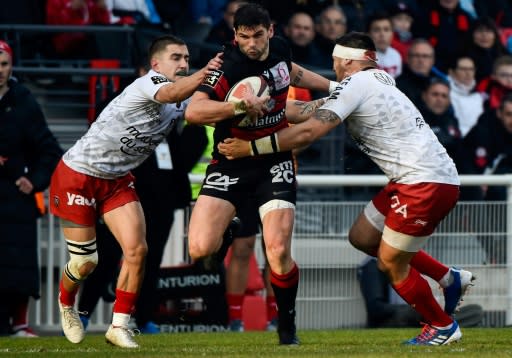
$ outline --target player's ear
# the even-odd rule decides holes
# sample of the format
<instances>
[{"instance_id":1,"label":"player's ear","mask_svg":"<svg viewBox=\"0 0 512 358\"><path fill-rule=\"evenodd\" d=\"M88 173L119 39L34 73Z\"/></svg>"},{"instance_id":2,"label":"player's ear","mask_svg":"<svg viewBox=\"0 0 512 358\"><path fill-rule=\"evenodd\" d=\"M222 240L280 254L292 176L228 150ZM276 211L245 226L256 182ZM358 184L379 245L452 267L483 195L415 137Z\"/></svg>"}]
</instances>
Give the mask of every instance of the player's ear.
<instances>
[{"instance_id":1,"label":"player's ear","mask_svg":"<svg viewBox=\"0 0 512 358\"><path fill-rule=\"evenodd\" d=\"M274 25L275 27L274 23L271 23L268 31L269 35L269 38L272 38L274 34Z\"/></svg>"}]
</instances>

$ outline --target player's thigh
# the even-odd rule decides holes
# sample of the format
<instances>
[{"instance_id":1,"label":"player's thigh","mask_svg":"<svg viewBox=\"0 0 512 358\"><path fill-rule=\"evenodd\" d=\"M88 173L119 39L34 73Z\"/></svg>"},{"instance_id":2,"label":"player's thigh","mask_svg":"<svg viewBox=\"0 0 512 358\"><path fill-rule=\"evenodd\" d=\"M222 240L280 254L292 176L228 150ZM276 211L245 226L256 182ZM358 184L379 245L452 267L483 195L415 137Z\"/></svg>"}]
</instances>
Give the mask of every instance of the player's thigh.
<instances>
[{"instance_id":1,"label":"player's thigh","mask_svg":"<svg viewBox=\"0 0 512 358\"><path fill-rule=\"evenodd\" d=\"M382 231L377 228L372 219L369 219L367 212L365 211L361 212L354 222L350 229L349 234L349 239L352 245L357 248L366 252L378 249L381 239L382 235ZM382 216L382 221L384 220L384 216Z\"/></svg>"},{"instance_id":2,"label":"player's thigh","mask_svg":"<svg viewBox=\"0 0 512 358\"><path fill-rule=\"evenodd\" d=\"M119 243L125 255L128 250L141 249L147 249L146 238L146 229L144 215L140 202L136 201L132 201L103 214L103 220Z\"/></svg>"},{"instance_id":3,"label":"player's thigh","mask_svg":"<svg viewBox=\"0 0 512 358\"><path fill-rule=\"evenodd\" d=\"M291 251L291 243L294 221L295 210L292 208L284 208L282 209L277 209L269 211L267 213L263 218L262 222L263 226L263 235L267 252L268 253L277 250L287 252Z\"/></svg>"},{"instance_id":4,"label":"player's thigh","mask_svg":"<svg viewBox=\"0 0 512 358\"><path fill-rule=\"evenodd\" d=\"M229 201L216 197L205 195L200 195L194 205L189 223L189 233L188 231L189 245L194 244L206 240L217 241L221 239L226 228L235 214L235 207Z\"/></svg>"},{"instance_id":5,"label":"player's thigh","mask_svg":"<svg viewBox=\"0 0 512 358\"><path fill-rule=\"evenodd\" d=\"M77 242L85 242L90 241L96 238L96 231L94 226L81 226L72 224L67 226L65 223L62 223L65 220L61 220L61 226L62 232L65 239Z\"/></svg>"}]
</instances>

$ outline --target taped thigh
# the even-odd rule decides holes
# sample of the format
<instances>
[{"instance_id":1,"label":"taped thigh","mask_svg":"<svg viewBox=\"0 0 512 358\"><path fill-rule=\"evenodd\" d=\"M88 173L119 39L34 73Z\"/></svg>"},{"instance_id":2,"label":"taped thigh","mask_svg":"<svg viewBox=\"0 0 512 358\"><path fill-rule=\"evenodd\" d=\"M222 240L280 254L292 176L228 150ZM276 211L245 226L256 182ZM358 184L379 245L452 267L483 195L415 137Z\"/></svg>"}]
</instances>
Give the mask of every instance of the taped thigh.
<instances>
[{"instance_id":1,"label":"taped thigh","mask_svg":"<svg viewBox=\"0 0 512 358\"><path fill-rule=\"evenodd\" d=\"M382 238L388 245L393 247L399 250L407 252L417 252L422 249L426 242L429 236L413 236L397 232L385 226L383 231Z\"/></svg>"},{"instance_id":2,"label":"taped thigh","mask_svg":"<svg viewBox=\"0 0 512 358\"><path fill-rule=\"evenodd\" d=\"M273 210L282 209L295 209L295 204L292 203L284 200L274 199L273 199L259 207L259 214L262 221L263 221L264 216L269 212Z\"/></svg>"},{"instance_id":3,"label":"taped thigh","mask_svg":"<svg viewBox=\"0 0 512 358\"><path fill-rule=\"evenodd\" d=\"M87 276L82 276L80 273L80 268L84 265L88 263L92 263L95 267L98 262L98 256L97 252L96 239L84 242L79 242L70 240L66 240L68 251L70 255L70 259L67 264L65 268L65 273L70 280L77 282L84 280Z\"/></svg>"}]
</instances>

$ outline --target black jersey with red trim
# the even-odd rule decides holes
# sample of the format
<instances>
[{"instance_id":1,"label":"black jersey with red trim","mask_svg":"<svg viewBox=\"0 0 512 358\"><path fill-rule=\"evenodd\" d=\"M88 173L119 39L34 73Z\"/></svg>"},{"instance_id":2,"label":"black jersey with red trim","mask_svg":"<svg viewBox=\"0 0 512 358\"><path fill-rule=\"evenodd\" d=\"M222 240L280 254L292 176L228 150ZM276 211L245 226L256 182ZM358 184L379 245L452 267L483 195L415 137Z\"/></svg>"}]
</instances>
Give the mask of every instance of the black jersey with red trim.
<instances>
[{"instance_id":1,"label":"black jersey with red trim","mask_svg":"<svg viewBox=\"0 0 512 358\"><path fill-rule=\"evenodd\" d=\"M210 99L223 101L231 87L240 80L250 76L262 76L267 82L269 87L272 107L263 117L259 118L255 123L247 124L241 121L244 115L235 116L216 123L214 135L214 147L213 160L225 158L217 152L217 144L230 136L248 140L252 140L266 136L288 126L288 122L285 115L286 102L290 83L291 59L290 47L284 39L277 37L270 38L269 56L264 61L252 60L242 53L236 44L227 44L224 49L223 64L219 70L212 71L205 79L198 90L207 93Z\"/></svg>"}]
</instances>

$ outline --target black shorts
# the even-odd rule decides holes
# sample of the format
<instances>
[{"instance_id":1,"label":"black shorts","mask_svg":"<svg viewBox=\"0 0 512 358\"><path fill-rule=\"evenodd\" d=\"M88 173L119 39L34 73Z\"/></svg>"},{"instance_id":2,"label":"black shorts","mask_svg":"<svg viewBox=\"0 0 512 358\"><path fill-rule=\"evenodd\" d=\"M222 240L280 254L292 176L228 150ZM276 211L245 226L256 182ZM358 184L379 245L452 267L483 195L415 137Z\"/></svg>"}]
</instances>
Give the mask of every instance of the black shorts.
<instances>
[{"instance_id":1,"label":"black shorts","mask_svg":"<svg viewBox=\"0 0 512 358\"><path fill-rule=\"evenodd\" d=\"M261 225L258 208L254 200L250 199L245 202L239 204L236 208L236 215L241 221L241 228L236 232L236 237L249 237L258 234L260 230L260 225Z\"/></svg>"},{"instance_id":2,"label":"black shorts","mask_svg":"<svg viewBox=\"0 0 512 358\"><path fill-rule=\"evenodd\" d=\"M237 166L237 161L221 161L209 165L201 188L200 195L212 196L229 201L237 208L243 209L244 205L254 206L258 208L272 199L282 200L296 204L296 181L294 165L291 152L285 152L276 154L257 157L250 161L242 160L243 165Z\"/></svg>"}]
</instances>

